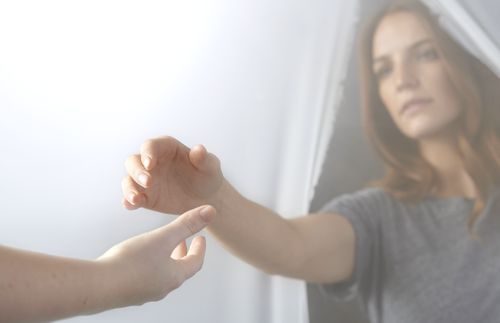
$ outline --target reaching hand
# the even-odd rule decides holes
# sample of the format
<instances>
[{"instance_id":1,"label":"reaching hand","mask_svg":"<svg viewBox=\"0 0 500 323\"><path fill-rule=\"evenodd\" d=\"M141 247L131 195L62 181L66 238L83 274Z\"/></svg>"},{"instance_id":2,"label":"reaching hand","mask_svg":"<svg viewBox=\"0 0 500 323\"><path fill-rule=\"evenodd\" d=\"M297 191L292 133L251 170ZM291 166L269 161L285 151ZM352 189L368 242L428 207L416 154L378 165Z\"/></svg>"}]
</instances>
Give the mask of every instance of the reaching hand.
<instances>
[{"instance_id":1,"label":"reaching hand","mask_svg":"<svg viewBox=\"0 0 500 323\"><path fill-rule=\"evenodd\" d=\"M142 145L140 154L130 156L125 163L128 174L121 183L124 196L124 205L129 209L135 209L143 207L165 213L179 214L198 205L210 204L223 183L223 177L220 167L220 163L217 157L207 152L203 146L198 145L191 149L172 137L162 137L147 141Z\"/></svg>"},{"instance_id":2,"label":"reaching hand","mask_svg":"<svg viewBox=\"0 0 500 323\"><path fill-rule=\"evenodd\" d=\"M155 230L134 237L114 246L96 260L106 266L107 265L114 278L119 280L118 284L120 292L119 306L138 305L150 301L162 300L170 291L177 288L187 279L193 276L202 267L205 250L205 241L203 237L195 237L188 251L184 240L203 229L215 217L215 209L210 206L202 206L185 213L169 224Z\"/></svg>"}]
</instances>

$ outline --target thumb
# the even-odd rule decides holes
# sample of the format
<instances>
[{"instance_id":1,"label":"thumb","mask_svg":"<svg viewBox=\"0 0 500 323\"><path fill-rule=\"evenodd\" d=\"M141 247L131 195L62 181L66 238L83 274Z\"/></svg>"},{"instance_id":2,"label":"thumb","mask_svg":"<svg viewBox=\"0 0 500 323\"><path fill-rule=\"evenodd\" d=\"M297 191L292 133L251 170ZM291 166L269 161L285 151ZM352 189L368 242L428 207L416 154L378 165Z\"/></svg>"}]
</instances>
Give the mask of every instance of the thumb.
<instances>
[{"instance_id":1,"label":"thumb","mask_svg":"<svg viewBox=\"0 0 500 323\"><path fill-rule=\"evenodd\" d=\"M206 148L202 145L195 145L189 152L189 159L194 167L201 171L210 171L216 169L220 167L220 163L217 157L212 154L207 152Z\"/></svg>"},{"instance_id":2,"label":"thumb","mask_svg":"<svg viewBox=\"0 0 500 323\"><path fill-rule=\"evenodd\" d=\"M167 239L167 243L172 250L180 243L191 236L205 228L213 219L215 217L216 211L212 206L206 205L187 211L172 222L160 229L162 230L161 235Z\"/></svg>"}]
</instances>

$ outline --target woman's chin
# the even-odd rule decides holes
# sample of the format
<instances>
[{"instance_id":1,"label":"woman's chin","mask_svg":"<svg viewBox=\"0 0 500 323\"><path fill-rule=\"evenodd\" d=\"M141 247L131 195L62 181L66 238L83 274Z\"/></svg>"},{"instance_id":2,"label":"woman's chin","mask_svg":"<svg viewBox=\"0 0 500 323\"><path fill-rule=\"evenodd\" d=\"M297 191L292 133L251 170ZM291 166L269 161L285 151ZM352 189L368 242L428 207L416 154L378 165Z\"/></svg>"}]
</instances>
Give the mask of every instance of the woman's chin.
<instances>
[{"instance_id":1,"label":"woman's chin","mask_svg":"<svg viewBox=\"0 0 500 323\"><path fill-rule=\"evenodd\" d=\"M404 132L407 137L413 140L418 141L422 141L431 140L441 136L441 134L450 133L445 129L448 128L439 125L433 124L415 124Z\"/></svg>"}]
</instances>

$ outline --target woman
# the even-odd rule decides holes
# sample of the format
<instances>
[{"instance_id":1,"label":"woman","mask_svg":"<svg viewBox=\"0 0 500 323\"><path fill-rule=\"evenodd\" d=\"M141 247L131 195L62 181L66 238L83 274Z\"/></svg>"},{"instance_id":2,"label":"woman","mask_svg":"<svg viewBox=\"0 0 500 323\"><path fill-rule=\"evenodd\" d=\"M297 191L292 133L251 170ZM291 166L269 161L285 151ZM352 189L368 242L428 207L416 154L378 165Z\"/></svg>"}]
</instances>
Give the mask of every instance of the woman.
<instances>
[{"instance_id":1,"label":"woman","mask_svg":"<svg viewBox=\"0 0 500 323\"><path fill-rule=\"evenodd\" d=\"M438 26L435 18L421 4L406 1L391 4L380 13L368 27L360 51L364 99L364 118L368 133L387 165L387 175L374 187L337 198L327 205L321 213L288 220L240 195L223 177L218 159L199 145L190 149L171 137L154 139L145 143L139 155L131 156L127 161L128 176L123 180L124 204L129 209L144 207L167 213L179 213L198 204L213 204L220 214L208 229L234 254L267 272L323 284L328 292L337 297L349 297L355 293L360 294L372 322L494 322L500 317L500 251L500 208L498 194L500 178L499 109L494 98L499 89L499 81L491 72L452 41Z\"/></svg>"}]
</instances>

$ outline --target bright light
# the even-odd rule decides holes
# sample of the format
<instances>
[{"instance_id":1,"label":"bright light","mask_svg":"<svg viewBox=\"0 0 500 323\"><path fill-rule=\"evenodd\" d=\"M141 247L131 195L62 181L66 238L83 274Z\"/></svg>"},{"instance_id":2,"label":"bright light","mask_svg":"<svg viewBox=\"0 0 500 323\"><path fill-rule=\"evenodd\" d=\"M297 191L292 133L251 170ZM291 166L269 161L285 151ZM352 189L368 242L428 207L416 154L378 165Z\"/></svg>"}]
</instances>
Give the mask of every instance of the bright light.
<instances>
[{"instance_id":1,"label":"bright light","mask_svg":"<svg viewBox=\"0 0 500 323\"><path fill-rule=\"evenodd\" d=\"M66 124L91 122L96 126L109 126L108 121L124 115L135 116L132 112L145 103L157 102L180 84L197 62L198 56L209 39L213 27L215 6L213 1L193 0L171 1L62 1L1 1L0 9L0 100L9 105L0 107L4 114L11 109L27 109L33 119L52 120L67 120Z\"/></svg>"}]
</instances>

